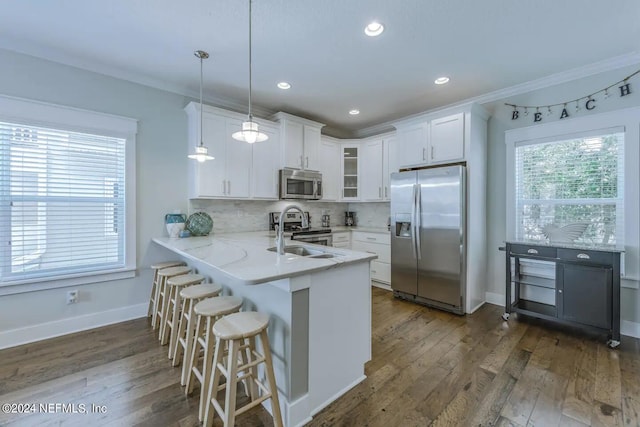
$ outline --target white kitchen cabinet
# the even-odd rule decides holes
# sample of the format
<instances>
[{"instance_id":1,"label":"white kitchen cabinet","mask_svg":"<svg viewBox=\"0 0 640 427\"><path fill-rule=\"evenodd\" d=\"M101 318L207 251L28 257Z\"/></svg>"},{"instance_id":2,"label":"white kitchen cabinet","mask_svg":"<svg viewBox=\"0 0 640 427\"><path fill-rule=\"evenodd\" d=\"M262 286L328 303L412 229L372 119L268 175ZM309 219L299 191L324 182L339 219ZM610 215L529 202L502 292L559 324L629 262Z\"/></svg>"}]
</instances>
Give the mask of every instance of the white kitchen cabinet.
<instances>
[{"instance_id":1,"label":"white kitchen cabinet","mask_svg":"<svg viewBox=\"0 0 640 427\"><path fill-rule=\"evenodd\" d=\"M321 138L321 129L324 124L305 119L281 112L272 117L280 123L280 136L283 142L282 147L282 166L286 167L300 169L319 170L318 150Z\"/></svg>"},{"instance_id":2,"label":"white kitchen cabinet","mask_svg":"<svg viewBox=\"0 0 640 427\"><path fill-rule=\"evenodd\" d=\"M247 199L251 197L262 198L277 198L277 171L279 167L279 149L280 145L276 126L262 126L271 139L262 143L248 144L233 139L231 135L240 129L245 116L205 105L203 110L202 139L214 159L201 163L189 160L189 198L216 198ZM188 117L188 139L190 148L200 144L200 104L193 102L184 107ZM256 156L262 163L254 169L254 147L256 147ZM254 197L251 191L257 191Z\"/></svg>"},{"instance_id":3,"label":"white kitchen cabinet","mask_svg":"<svg viewBox=\"0 0 640 427\"><path fill-rule=\"evenodd\" d=\"M332 235L333 243L333 247L349 249L351 248L351 231L346 231L344 232L334 232Z\"/></svg>"},{"instance_id":4,"label":"white kitchen cabinet","mask_svg":"<svg viewBox=\"0 0 640 427\"><path fill-rule=\"evenodd\" d=\"M407 123L400 123L396 125L398 132L397 156L398 166L402 168L448 163L465 160L465 113L461 112L454 114L432 118L426 117L414 119Z\"/></svg>"},{"instance_id":5,"label":"white kitchen cabinet","mask_svg":"<svg viewBox=\"0 0 640 427\"><path fill-rule=\"evenodd\" d=\"M266 141L253 144L252 149L252 186L251 197L261 199L279 199L279 180L278 172L280 168L280 148L279 129L275 127L260 126L260 130L270 138Z\"/></svg>"},{"instance_id":6,"label":"white kitchen cabinet","mask_svg":"<svg viewBox=\"0 0 640 427\"><path fill-rule=\"evenodd\" d=\"M340 145L332 138L323 136L318 147L318 162L319 170L322 174L323 195L322 200L327 201L337 201L340 197L341 186L340 177Z\"/></svg>"},{"instance_id":7,"label":"white kitchen cabinet","mask_svg":"<svg viewBox=\"0 0 640 427\"><path fill-rule=\"evenodd\" d=\"M383 138L383 161L382 170L383 180L382 184L383 188L383 200L388 201L390 200L390 174L398 171L396 151L396 138L392 137Z\"/></svg>"},{"instance_id":8,"label":"white kitchen cabinet","mask_svg":"<svg viewBox=\"0 0 640 427\"><path fill-rule=\"evenodd\" d=\"M423 165L427 164L428 126L428 122L424 122L403 126L397 126L398 130L397 159L400 167L410 167Z\"/></svg>"},{"instance_id":9,"label":"white kitchen cabinet","mask_svg":"<svg viewBox=\"0 0 640 427\"><path fill-rule=\"evenodd\" d=\"M378 255L377 259L371 261L370 270L371 268L371 279L376 282L380 282L389 285L391 280L390 257L391 248L390 243L390 234L386 233L385 234L360 231L352 231L352 242L351 249L357 251L372 253ZM389 289L388 286L382 286L386 289Z\"/></svg>"},{"instance_id":10,"label":"white kitchen cabinet","mask_svg":"<svg viewBox=\"0 0 640 427\"><path fill-rule=\"evenodd\" d=\"M455 161L464 159L464 113L461 113L432 120L429 127L430 131L429 146L429 159L430 163L438 163Z\"/></svg>"},{"instance_id":11,"label":"white kitchen cabinet","mask_svg":"<svg viewBox=\"0 0 640 427\"><path fill-rule=\"evenodd\" d=\"M360 182L359 176L360 172L360 161L359 159L361 144L343 144L341 147L341 158L342 194L341 200L358 200L360 192L359 188Z\"/></svg>"},{"instance_id":12,"label":"white kitchen cabinet","mask_svg":"<svg viewBox=\"0 0 640 427\"><path fill-rule=\"evenodd\" d=\"M380 201L384 199L383 178L383 139L367 139L362 145L361 150L362 166L360 170L361 183L360 187L361 189L360 200L365 201Z\"/></svg>"}]
</instances>

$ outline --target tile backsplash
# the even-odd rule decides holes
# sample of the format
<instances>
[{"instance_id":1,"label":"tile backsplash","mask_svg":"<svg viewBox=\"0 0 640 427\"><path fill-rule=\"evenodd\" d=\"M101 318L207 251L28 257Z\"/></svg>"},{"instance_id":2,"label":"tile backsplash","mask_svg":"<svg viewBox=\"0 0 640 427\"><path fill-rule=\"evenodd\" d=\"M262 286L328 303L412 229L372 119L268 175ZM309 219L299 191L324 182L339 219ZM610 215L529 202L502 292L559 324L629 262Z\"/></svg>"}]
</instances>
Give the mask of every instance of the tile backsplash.
<instances>
[{"instance_id":1,"label":"tile backsplash","mask_svg":"<svg viewBox=\"0 0 640 427\"><path fill-rule=\"evenodd\" d=\"M357 212L358 225L368 227L385 227L389 216L389 203L339 203L321 202L265 201L215 200L196 199L198 200L190 200L189 214L199 211L207 212L213 219L213 233L256 231L269 230L268 212L279 212L287 205L293 203L300 205L304 210L309 212L311 217L311 227L321 227L321 216L325 213L331 215L331 226L344 225L344 212L348 210Z\"/></svg>"}]
</instances>

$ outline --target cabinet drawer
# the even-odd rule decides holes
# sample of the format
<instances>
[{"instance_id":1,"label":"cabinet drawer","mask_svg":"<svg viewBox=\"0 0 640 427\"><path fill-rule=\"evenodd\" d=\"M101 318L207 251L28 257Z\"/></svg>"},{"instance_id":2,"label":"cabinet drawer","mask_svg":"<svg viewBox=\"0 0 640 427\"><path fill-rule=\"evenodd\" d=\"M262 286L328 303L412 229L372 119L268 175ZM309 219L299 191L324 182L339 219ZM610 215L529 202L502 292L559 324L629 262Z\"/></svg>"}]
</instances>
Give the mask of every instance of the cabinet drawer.
<instances>
[{"instance_id":1,"label":"cabinet drawer","mask_svg":"<svg viewBox=\"0 0 640 427\"><path fill-rule=\"evenodd\" d=\"M510 245L511 253L516 254L545 257L551 258L555 258L557 254L557 249L548 247L528 245Z\"/></svg>"},{"instance_id":2,"label":"cabinet drawer","mask_svg":"<svg viewBox=\"0 0 640 427\"><path fill-rule=\"evenodd\" d=\"M380 262L374 259L371 263L371 279L374 280L387 283L390 283L391 272L389 263Z\"/></svg>"},{"instance_id":3,"label":"cabinet drawer","mask_svg":"<svg viewBox=\"0 0 640 427\"><path fill-rule=\"evenodd\" d=\"M335 242L334 240L333 245L333 247L339 248L350 249L350 243L348 242Z\"/></svg>"},{"instance_id":4,"label":"cabinet drawer","mask_svg":"<svg viewBox=\"0 0 640 427\"><path fill-rule=\"evenodd\" d=\"M340 233L333 233L332 238L334 243L348 242L350 241L350 237L349 232L344 232Z\"/></svg>"},{"instance_id":5,"label":"cabinet drawer","mask_svg":"<svg viewBox=\"0 0 640 427\"><path fill-rule=\"evenodd\" d=\"M558 249L558 258L570 261L579 261L589 263L612 265L614 258L614 254L609 252L594 251L573 249Z\"/></svg>"},{"instance_id":6,"label":"cabinet drawer","mask_svg":"<svg viewBox=\"0 0 640 427\"><path fill-rule=\"evenodd\" d=\"M357 241L352 242L352 250L357 251L373 253L378 255L378 261L388 263L390 263L390 245L385 245L377 243L373 243Z\"/></svg>"},{"instance_id":7,"label":"cabinet drawer","mask_svg":"<svg viewBox=\"0 0 640 427\"><path fill-rule=\"evenodd\" d=\"M356 231L352 232L353 241L359 241L363 242L376 243L390 245L390 235L385 233L386 234L377 233L361 232Z\"/></svg>"}]
</instances>

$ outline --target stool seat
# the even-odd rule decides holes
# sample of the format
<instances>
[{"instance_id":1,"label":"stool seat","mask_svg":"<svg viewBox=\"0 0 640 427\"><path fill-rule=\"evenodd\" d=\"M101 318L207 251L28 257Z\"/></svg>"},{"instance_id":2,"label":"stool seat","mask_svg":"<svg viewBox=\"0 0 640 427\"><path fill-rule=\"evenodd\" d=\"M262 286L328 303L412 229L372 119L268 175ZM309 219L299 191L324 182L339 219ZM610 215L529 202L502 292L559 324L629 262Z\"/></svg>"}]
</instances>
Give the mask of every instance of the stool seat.
<instances>
[{"instance_id":1,"label":"stool seat","mask_svg":"<svg viewBox=\"0 0 640 427\"><path fill-rule=\"evenodd\" d=\"M204 280L204 276L197 274L185 274L183 275L175 276L168 279L167 283L171 286L184 286L196 284L200 283Z\"/></svg>"},{"instance_id":2,"label":"stool seat","mask_svg":"<svg viewBox=\"0 0 640 427\"><path fill-rule=\"evenodd\" d=\"M153 269L157 270L171 267L182 266L186 265L184 262L180 261L167 261L163 262L159 262L154 264L152 264L150 268Z\"/></svg>"},{"instance_id":3,"label":"stool seat","mask_svg":"<svg viewBox=\"0 0 640 427\"><path fill-rule=\"evenodd\" d=\"M219 293L222 289L221 285L214 283L207 283L198 285L190 286L180 291L180 294L183 299L197 299Z\"/></svg>"},{"instance_id":4,"label":"stool seat","mask_svg":"<svg viewBox=\"0 0 640 427\"><path fill-rule=\"evenodd\" d=\"M220 296L218 297L208 298L199 302L194 308L195 314L202 316L223 316L232 313L237 312L243 303L243 299L235 296Z\"/></svg>"},{"instance_id":5,"label":"stool seat","mask_svg":"<svg viewBox=\"0 0 640 427\"><path fill-rule=\"evenodd\" d=\"M158 276L171 277L186 274L191 272L191 268L187 266L177 266L175 267L171 267L158 270Z\"/></svg>"},{"instance_id":6,"label":"stool seat","mask_svg":"<svg viewBox=\"0 0 640 427\"><path fill-rule=\"evenodd\" d=\"M267 328L270 317L266 314L258 312L239 312L227 316L217 321L214 325L212 330L215 336L225 340L233 340L251 337L256 335Z\"/></svg>"}]
</instances>

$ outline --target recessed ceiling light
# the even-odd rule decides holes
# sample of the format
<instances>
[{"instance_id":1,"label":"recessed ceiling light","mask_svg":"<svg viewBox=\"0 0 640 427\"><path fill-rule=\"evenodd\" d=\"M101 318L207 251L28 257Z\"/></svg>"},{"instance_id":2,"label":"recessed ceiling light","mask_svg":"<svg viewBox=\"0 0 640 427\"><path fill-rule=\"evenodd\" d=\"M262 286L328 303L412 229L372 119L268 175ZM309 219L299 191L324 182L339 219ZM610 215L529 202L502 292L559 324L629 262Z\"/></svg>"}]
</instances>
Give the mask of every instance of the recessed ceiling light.
<instances>
[{"instance_id":1,"label":"recessed ceiling light","mask_svg":"<svg viewBox=\"0 0 640 427\"><path fill-rule=\"evenodd\" d=\"M356 115L360 114L360 111L357 109L353 109L349 111L349 114L352 115Z\"/></svg>"},{"instance_id":2,"label":"recessed ceiling light","mask_svg":"<svg viewBox=\"0 0 640 427\"><path fill-rule=\"evenodd\" d=\"M451 80L447 77L445 76L437 78L434 82L435 84L440 85L448 83Z\"/></svg>"},{"instance_id":3,"label":"recessed ceiling light","mask_svg":"<svg viewBox=\"0 0 640 427\"><path fill-rule=\"evenodd\" d=\"M383 24L379 23L380 22L373 21L366 26L364 31L367 36L369 36L374 37L379 35L384 31L384 27Z\"/></svg>"},{"instance_id":4,"label":"recessed ceiling light","mask_svg":"<svg viewBox=\"0 0 640 427\"><path fill-rule=\"evenodd\" d=\"M277 85L277 87L281 89L286 90L291 88L291 85L287 82L286 82L282 81L284 82L279 82Z\"/></svg>"}]
</instances>

